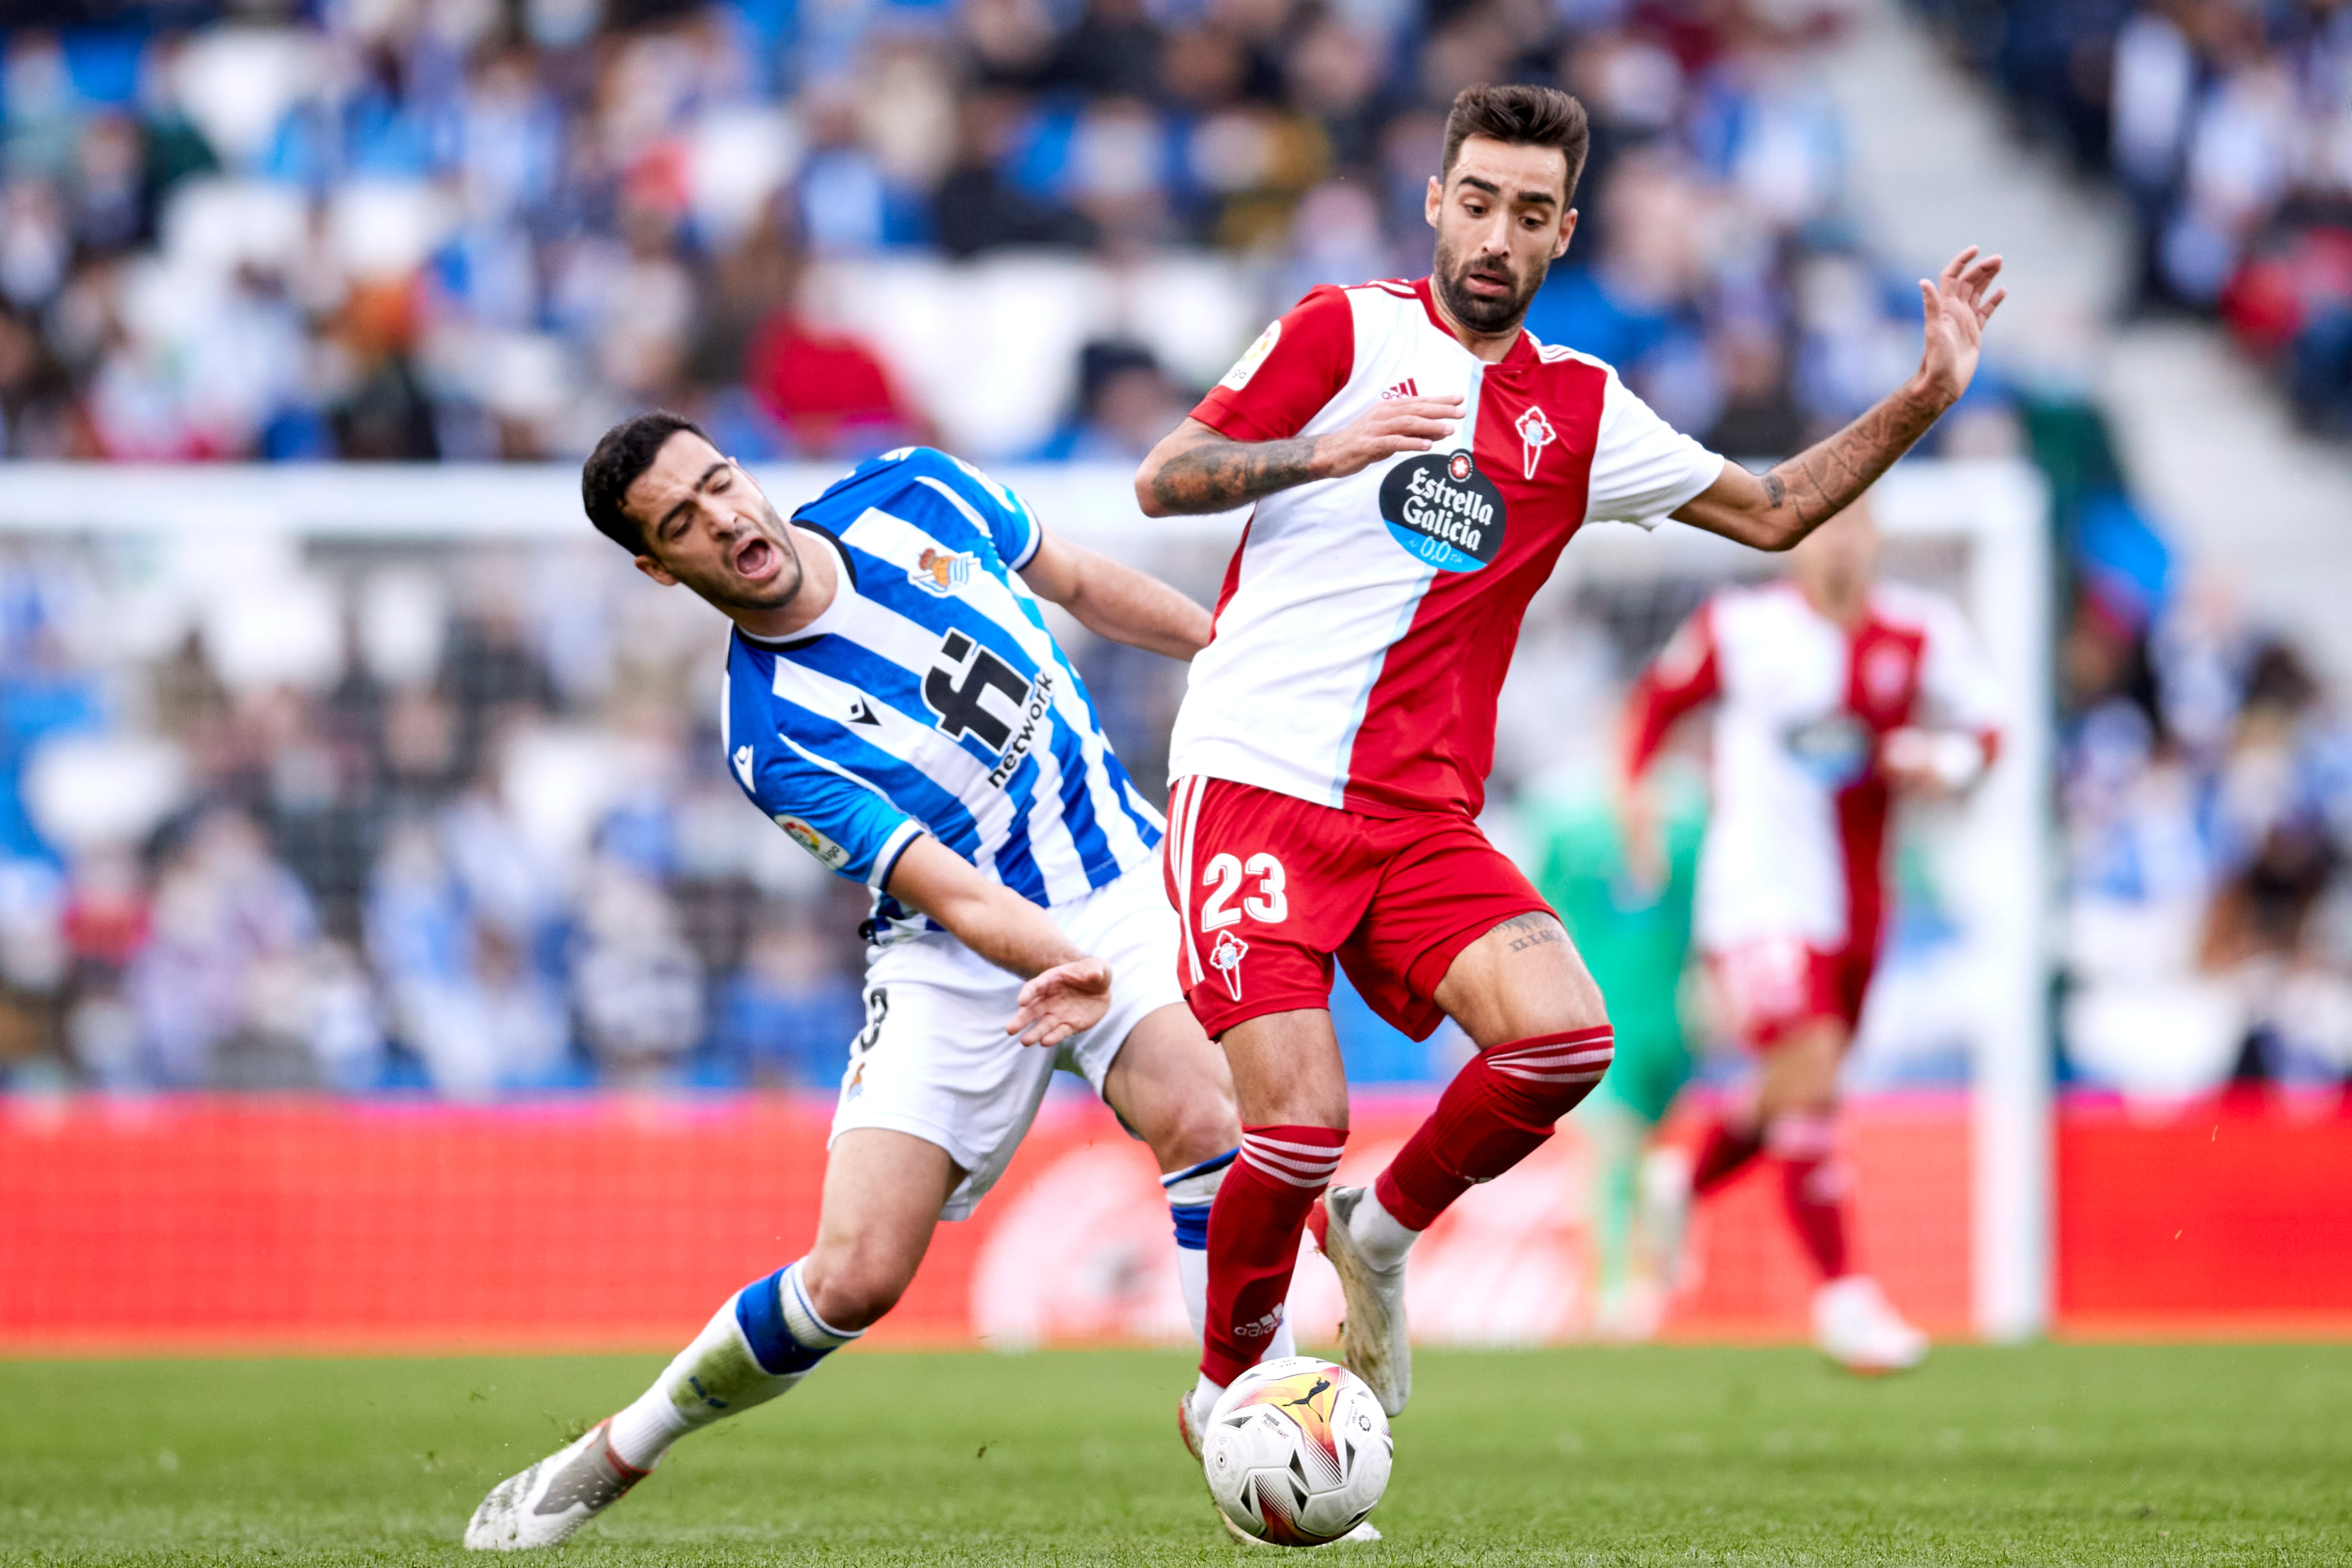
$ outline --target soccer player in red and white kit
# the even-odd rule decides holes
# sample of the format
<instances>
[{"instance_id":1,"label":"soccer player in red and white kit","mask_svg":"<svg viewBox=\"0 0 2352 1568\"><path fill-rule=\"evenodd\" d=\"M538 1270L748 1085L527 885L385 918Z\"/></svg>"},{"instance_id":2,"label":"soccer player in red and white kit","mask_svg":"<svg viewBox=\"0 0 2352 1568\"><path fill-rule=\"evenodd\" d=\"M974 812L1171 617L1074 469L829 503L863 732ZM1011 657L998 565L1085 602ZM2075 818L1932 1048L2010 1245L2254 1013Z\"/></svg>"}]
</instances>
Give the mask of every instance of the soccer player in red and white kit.
<instances>
[{"instance_id":1,"label":"soccer player in red and white kit","mask_svg":"<svg viewBox=\"0 0 2352 1568\"><path fill-rule=\"evenodd\" d=\"M2003 698L1959 611L1934 595L1873 581L1877 538L1865 507L1853 506L1797 548L1785 581L1717 593L1676 633L1629 693L1622 763L1630 841L1648 839L1652 815L1641 781L1678 719L1705 704L1714 704L1710 818L1699 867L1694 929L1737 1034L1761 1059L1754 1097L1711 1121L1691 1168L1690 1190L1712 1191L1764 1152L1780 1165L1786 1213L1822 1279L1811 1306L1816 1340L1828 1355L1857 1372L1886 1372L1916 1364L1927 1342L1852 1263L1846 1209L1850 1183L1833 1145L1839 1067L1860 1017L1887 910L1886 843L1890 810L1897 793L1964 791L1994 759Z\"/></svg>"},{"instance_id":2,"label":"soccer player in red and white kit","mask_svg":"<svg viewBox=\"0 0 2352 1568\"><path fill-rule=\"evenodd\" d=\"M1553 89L1472 87L1455 100L1425 212L1437 235L1429 279L1316 289L1272 327L1139 469L1136 494L1150 515L1212 512L1257 503L1220 593L1212 644L1196 658L1172 739L1171 825L1162 864L1184 931L1179 980L1233 1067L1245 1140L1211 1213L1209 1315L1200 1381L1179 1412L1189 1436L1279 1326L1302 1229L1314 1211L1346 1296L1345 1357L1394 1414L1410 1393L1402 1270L1410 1245L1469 1184L1500 1175L1538 1146L1607 1068L1612 1037L1602 1000L1553 912L1476 826L1491 758L1496 698L1525 607L1577 528L1596 518L1651 524L1670 515L1759 548L1785 549L1853 500L1958 397L1973 374L2000 260L1966 251L1921 289L1926 347L1917 374L1847 428L1764 475L1750 474L1667 427L1602 363L1522 331L1525 310L1573 233L1572 194L1589 142L1582 107ZM1326 1191L1347 1138L1348 1090L1327 1004L1335 955L1376 1011L1416 1037L1451 1016L1479 1047L1372 1188Z\"/></svg>"}]
</instances>

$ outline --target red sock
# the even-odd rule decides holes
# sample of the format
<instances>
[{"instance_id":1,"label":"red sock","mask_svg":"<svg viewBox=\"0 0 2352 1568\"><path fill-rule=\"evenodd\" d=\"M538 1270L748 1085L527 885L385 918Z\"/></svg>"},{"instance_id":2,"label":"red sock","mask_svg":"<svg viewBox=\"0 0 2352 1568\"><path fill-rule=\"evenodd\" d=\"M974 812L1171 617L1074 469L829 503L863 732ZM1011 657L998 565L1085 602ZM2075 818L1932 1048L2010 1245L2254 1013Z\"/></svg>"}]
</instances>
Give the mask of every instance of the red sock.
<instances>
[{"instance_id":1,"label":"red sock","mask_svg":"<svg viewBox=\"0 0 2352 1568\"><path fill-rule=\"evenodd\" d=\"M1692 1183L1693 1192L1702 1194L1718 1186L1743 1169L1759 1152L1763 1142L1760 1130L1752 1126L1736 1130L1727 1121L1718 1116L1709 1126L1694 1162Z\"/></svg>"},{"instance_id":2,"label":"red sock","mask_svg":"<svg viewBox=\"0 0 2352 1568\"><path fill-rule=\"evenodd\" d=\"M1833 1122L1826 1114L1793 1114L1776 1119L1767 1134L1767 1143L1781 1168L1784 1203L1790 1222L1824 1279L1835 1280L1849 1272L1845 1199L1849 1184L1846 1169L1835 1152Z\"/></svg>"},{"instance_id":3,"label":"red sock","mask_svg":"<svg viewBox=\"0 0 2352 1568\"><path fill-rule=\"evenodd\" d=\"M1339 1166L1346 1131L1309 1126L1244 1126L1240 1156L1228 1170L1213 1203L1208 1226L1207 1314L1201 1372L1222 1387L1257 1363L1282 1318L1307 1217Z\"/></svg>"},{"instance_id":4,"label":"red sock","mask_svg":"<svg viewBox=\"0 0 2352 1568\"><path fill-rule=\"evenodd\" d=\"M1551 1136L1556 1122L1584 1098L1603 1075L1612 1057L1613 1031L1606 1026L1496 1045L1466 1063L1444 1090L1437 1106L1381 1173L1375 1186L1380 1204L1410 1230L1423 1230L1471 1184L1493 1179L1511 1168Z\"/></svg>"}]
</instances>

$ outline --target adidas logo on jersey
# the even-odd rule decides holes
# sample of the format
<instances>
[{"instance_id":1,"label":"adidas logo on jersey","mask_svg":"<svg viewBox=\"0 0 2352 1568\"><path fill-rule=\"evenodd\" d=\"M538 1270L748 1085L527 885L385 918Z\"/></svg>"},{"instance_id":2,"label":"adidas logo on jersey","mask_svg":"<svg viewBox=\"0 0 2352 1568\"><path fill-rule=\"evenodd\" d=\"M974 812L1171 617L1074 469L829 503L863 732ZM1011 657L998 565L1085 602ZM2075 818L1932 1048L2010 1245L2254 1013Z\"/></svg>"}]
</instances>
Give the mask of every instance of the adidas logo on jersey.
<instances>
[{"instance_id":1,"label":"adidas logo on jersey","mask_svg":"<svg viewBox=\"0 0 2352 1568\"><path fill-rule=\"evenodd\" d=\"M1408 378L1391 386L1381 395L1381 401L1418 396L1415 379Z\"/></svg>"}]
</instances>

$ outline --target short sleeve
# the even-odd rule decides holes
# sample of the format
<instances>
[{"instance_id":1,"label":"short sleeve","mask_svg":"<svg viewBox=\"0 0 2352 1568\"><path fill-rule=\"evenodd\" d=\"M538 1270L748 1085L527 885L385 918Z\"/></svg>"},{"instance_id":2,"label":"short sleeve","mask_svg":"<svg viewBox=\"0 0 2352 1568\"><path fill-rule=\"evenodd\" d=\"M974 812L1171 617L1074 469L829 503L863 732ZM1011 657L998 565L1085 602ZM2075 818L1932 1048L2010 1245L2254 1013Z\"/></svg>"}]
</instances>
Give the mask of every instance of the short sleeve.
<instances>
[{"instance_id":1,"label":"short sleeve","mask_svg":"<svg viewBox=\"0 0 2352 1568\"><path fill-rule=\"evenodd\" d=\"M1673 428L1623 384L1612 368L1608 374L1590 479L1585 517L1588 521L1616 521L1651 528L1712 485L1722 471L1724 459L1696 440Z\"/></svg>"},{"instance_id":2,"label":"short sleeve","mask_svg":"<svg viewBox=\"0 0 2352 1568\"><path fill-rule=\"evenodd\" d=\"M833 872L883 890L900 856L924 829L869 784L824 765L780 738L777 749L763 757L755 756L750 744L740 742L730 760L740 785L786 835Z\"/></svg>"},{"instance_id":3,"label":"short sleeve","mask_svg":"<svg viewBox=\"0 0 2352 1568\"><path fill-rule=\"evenodd\" d=\"M1294 437L1345 387L1353 371L1354 314L1344 289L1327 285L1316 288L1263 333L1193 410L1191 416L1234 441L1265 441Z\"/></svg>"},{"instance_id":4,"label":"short sleeve","mask_svg":"<svg viewBox=\"0 0 2352 1568\"><path fill-rule=\"evenodd\" d=\"M973 465L944 453L938 455L955 470L952 477L958 492L988 531L1001 560L1010 569L1017 571L1031 560L1042 542L1043 527L1019 495Z\"/></svg>"},{"instance_id":5,"label":"short sleeve","mask_svg":"<svg viewBox=\"0 0 2352 1568\"><path fill-rule=\"evenodd\" d=\"M1928 721L1988 736L1999 735L2006 720L2006 697L1970 625L1954 605L1939 599L1924 602L1919 608L1926 635L1921 658L1920 690Z\"/></svg>"}]
</instances>

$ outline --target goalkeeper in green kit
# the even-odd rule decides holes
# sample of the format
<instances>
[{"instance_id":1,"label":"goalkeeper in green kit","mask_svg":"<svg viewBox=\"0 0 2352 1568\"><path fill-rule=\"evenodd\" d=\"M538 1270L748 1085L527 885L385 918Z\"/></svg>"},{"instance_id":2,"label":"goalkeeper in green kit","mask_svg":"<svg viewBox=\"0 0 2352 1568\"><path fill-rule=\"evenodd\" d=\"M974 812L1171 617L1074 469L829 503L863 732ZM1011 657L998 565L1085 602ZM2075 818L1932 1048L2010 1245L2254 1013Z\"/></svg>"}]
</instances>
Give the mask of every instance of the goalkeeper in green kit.
<instances>
[{"instance_id":1,"label":"goalkeeper in green kit","mask_svg":"<svg viewBox=\"0 0 2352 1568\"><path fill-rule=\"evenodd\" d=\"M1686 1173L1664 1165L1688 1158L1681 1150L1654 1145L1654 1134L1693 1068L1682 1006L1697 862L1705 825L1705 793L1697 779L1655 778L1652 865L1633 863L1619 805L1611 792L1594 786L1530 795L1520 808L1535 861L1534 883L1562 921L1605 996L1616 1032L1616 1054L1607 1074L1575 1115L1593 1153L1591 1206L1595 1281L1594 1331L1606 1339L1644 1339L1654 1333L1680 1268L1682 1205L1668 1200L1688 1183Z\"/></svg>"}]
</instances>

